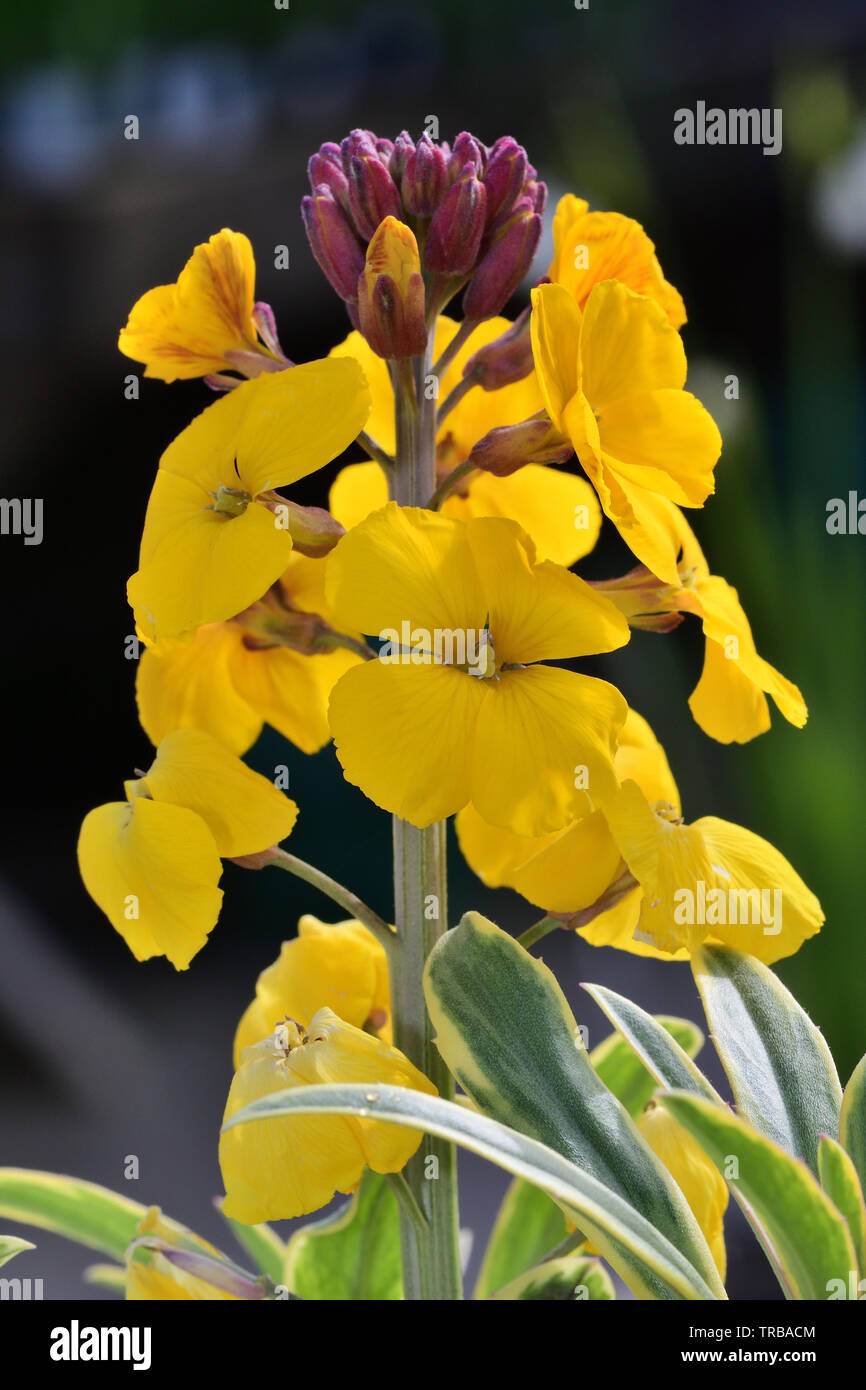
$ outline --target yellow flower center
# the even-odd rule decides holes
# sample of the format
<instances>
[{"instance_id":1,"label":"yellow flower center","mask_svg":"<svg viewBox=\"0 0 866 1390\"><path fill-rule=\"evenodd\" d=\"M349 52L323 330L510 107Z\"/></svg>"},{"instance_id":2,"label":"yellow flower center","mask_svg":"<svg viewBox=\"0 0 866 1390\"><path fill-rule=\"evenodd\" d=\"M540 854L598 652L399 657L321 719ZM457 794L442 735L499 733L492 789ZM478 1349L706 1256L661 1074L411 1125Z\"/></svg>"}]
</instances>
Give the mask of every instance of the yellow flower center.
<instances>
[{"instance_id":1,"label":"yellow flower center","mask_svg":"<svg viewBox=\"0 0 866 1390\"><path fill-rule=\"evenodd\" d=\"M295 1020L286 1016L283 1022L276 1024L272 1038L275 1049L286 1058L299 1047L324 1040L321 1036L312 1038L306 1028Z\"/></svg>"},{"instance_id":2,"label":"yellow flower center","mask_svg":"<svg viewBox=\"0 0 866 1390\"><path fill-rule=\"evenodd\" d=\"M654 804L653 809L654 813L663 823L671 825L681 825L683 822L683 818L677 811L674 806L664 800L659 800Z\"/></svg>"},{"instance_id":3,"label":"yellow flower center","mask_svg":"<svg viewBox=\"0 0 866 1390\"><path fill-rule=\"evenodd\" d=\"M211 509L216 513L227 518L232 518L242 515L252 499L250 494L243 489L235 488L220 484L215 494L211 494L215 500Z\"/></svg>"}]
</instances>

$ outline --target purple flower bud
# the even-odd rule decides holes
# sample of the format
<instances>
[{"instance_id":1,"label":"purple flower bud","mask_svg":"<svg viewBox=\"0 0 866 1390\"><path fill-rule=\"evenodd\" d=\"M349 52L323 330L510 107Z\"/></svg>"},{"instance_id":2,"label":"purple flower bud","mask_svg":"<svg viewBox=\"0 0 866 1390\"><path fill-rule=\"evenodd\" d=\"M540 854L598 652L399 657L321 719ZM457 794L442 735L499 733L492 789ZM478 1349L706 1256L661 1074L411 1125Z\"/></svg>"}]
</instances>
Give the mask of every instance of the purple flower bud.
<instances>
[{"instance_id":1,"label":"purple flower bud","mask_svg":"<svg viewBox=\"0 0 866 1390\"><path fill-rule=\"evenodd\" d=\"M452 182L461 176L467 164L471 165L476 173L483 172L485 164L485 152L479 142L467 132L462 132L455 140L448 164L448 174Z\"/></svg>"},{"instance_id":2,"label":"purple flower bud","mask_svg":"<svg viewBox=\"0 0 866 1390\"><path fill-rule=\"evenodd\" d=\"M419 216L432 216L441 201L448 184L446 161L444 155L426 133L408 156L401 183L401 190L404 208L408 213Z\"/></svg>"},{"instance_id":3,"label":"purple flower bud","mask_svg":"<svg viewBox=\"0 0 866 1390\"><path fill-rule=\"evenodd\" d=\"M550 420L546 418L529 418L515 425L493 428L470 449L469 462L476 467L499 477L509 476L527 464L556 464L566 462L574 452L572 443L557 431Z\"/></svg>"},{"instance_id":4,"label":"purple flower bud","mask_svg":"<svg viewBox=\"0 0 866 1390\"><path fill-rule=\"evenodd\" d=\"M302 199L302 214L308 239L315 258L334 289L343 299L351 302L356 299L358 278L364 267L363 249L330 188L321 184L313 194Z\"/></svg>"},{"instance_id":5,"label":"purple flower bud","mask_svg":"<svg viewBox=\"0 0 866 1390\"><path fill-rule=\"evenodd\" d=\"M415 150L415 143L405 130L398 135L388 162L389 171L397 186L399 186L408 160Z\"/></svg>"},{"instance_id":6,"label":"purple flower bud","mask_svg":"<svg viewBox=\"0 0 866 1390\"><path fill-rule=\"evenodd\" d=\"M502 209L512 207L520 195L525 183L529 166L525 152L511 137L505 137L495 143L488 159L483 181L487 194L487 219L491 222Z\"/></svg>"},{"instance_id":7,"label":"purple flower bud","mask_svg":"<svg viewBox=\"0 0 866 1390\"><path fill-rule=\"evenodd\" d=\"M542 228L541 218L536 213L520 212L501 232L482 259L466 290L463 299L463 311L466 318L476 320L492 317L500 312L516 289L531 264L537 248Z\"/></svg>"},{"instance_id":8,"label":"purple flower bud","mask_svg":"<svg viewBox=\"0 0 866 1390\"><path fill-rule=\"evenodd\" d=\"M524 185L523 196L531 199L533 206L533 210L540 215L543 214L546 203L547 191L547 186L543 181L539 181L534 178L534 170L533 173L533 178Z\"/></svg>"},{"instance_id":9,"label":"purple flower bud","mask_svg":"<svg viewBox=\"0 0 866 1390\"><path fill-rule=\"evenodd\" d=\"M332 143L325 143L308 161L307 169L311 187L315 191L321 185L329 187L341 205L348 211L348 181L344 171L340 147Z\"/></svg>"},{"instance_id":10,"label":"purple flower bud","mask_svg":"<svg viewBox=\"0 0 866 1390\"><path fill-rule=\"evenodd\" d=\"M369 241L382 221L388 216L401 217L402 209L398 192L391 175L377 153L363 149L350 156L348 172L349 186L349 208L358 232L365 241Z\"/></svg>"},{"instance_id":11,"label":"purple flower bud","mask_svg":"<svg viewBox=\"0 0 866 1390\"><path fill-rule=\"evenodd\" d=\"M394 150L394 143L390 139L377 137L375 140L375 147L380 157L387 165Z\"/></svg>"},{"instance_id":12,"label":"purple flower bud","mask_svg":"<svg viewBox=\"0 0 866 1390\"><path fill-rule=\"evenodd\" d=\"M449 188L432 218L424 245L424 264L427 269L453 276L467 275L475 265L484 229L486 210L486 194L483 184L477 179L470 165L459 180Z\"/></svg>"},{"instance_id":13,"label":"purple flower bud","mask_svg":"<svg viewBox=\"0 0 866 1390\"><path fill-rule=\"evenodd\" d=\"M500 337L486 344L468 359L463 370L463 377L470 376L485 391L495 390L523 379L533 370L533 361L530 328L530 307L526 308Z\"/></svg>"}]
</instances>

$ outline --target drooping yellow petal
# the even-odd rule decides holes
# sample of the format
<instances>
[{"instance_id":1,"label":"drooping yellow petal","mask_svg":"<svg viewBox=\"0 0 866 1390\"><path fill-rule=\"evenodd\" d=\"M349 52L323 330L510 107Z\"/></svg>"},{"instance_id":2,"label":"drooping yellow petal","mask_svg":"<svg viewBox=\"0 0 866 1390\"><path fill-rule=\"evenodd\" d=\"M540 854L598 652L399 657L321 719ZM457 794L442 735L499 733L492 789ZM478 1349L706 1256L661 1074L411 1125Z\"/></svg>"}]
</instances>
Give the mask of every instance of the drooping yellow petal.
<instances>
[{"instance_id":1,"label":"drooping yellow petal","mask_svg":"<svg viewBox=\"0 0 866 1390\"><path fill-rule=\"evenodd\" d=\"M472 477L466 494L450 494L442 506L443 514L464 521L479 517L502 517L516 521L531 538L539 559L548 560L567 568L590 553L597 542L601 524L601 512L595 492L583 478L547 466L527 465L510 476L500 478L481 471Z\"/></svg>"},{"instance_id":2,"label":"drooping yellow petal","mask_svg":"<svg viewBox=\"0 0 866 1390\"><path fill-rule=\"evenodd\" d=\"M213 836L204 821L190 809L136 797L132 804L117 802L98 807L84 818L78 842L78 865L87 891L123 937L138 961L165 954L177 969L186 969L194 955L201 949L218 918L222 896L218 884L222 869Z\"/></svg>"},{"instance_id":3,"label":"drooping yellow petal","mask_svg":"<svg viewBox=\"0 0 866 1390\"><path fill-rule=\"evenodd\" d=\"M664 750L647 721L631 707L621 731L615 761L615 768L620 781L632 780L637 784L651 805L661 800L671 806L678 815L680 811L680 796Z\"/></svg>"},{"instance_id":4,"label":"drooping yellow petal","mask_svg":"<svg viewBox=\"0 0 866 1390\"><path fill-rule=\"evenodd\" d=\"M183 728L198 728L214 736L232 752L241 755L251 747L261 731L264 716L240 694L233 677L233 665L238 647L242 645L242 631L229 624L211 624L198 629L189 641L169 644L167 648L143 649L139 663L136 681L136 695L140 721L151 742L156 745L173 731Z\"/></svg>"},{"instance_id":5,"label":"drooping yellow petal","mask_svg":"<svg viewBox=\"0 0 866 1390\"><path fill-rule=\"evenodd\" d=\"M593 408L603 412L614 401L633 395L665 389L681 389L686 381L687 365L682 340L657 304L612 279L594 287L584 310L580 345L581 389ZM541 287L537 294L549 293L549 287Z\"/></svg>"},{"instance_id":6,"label":"drooping yellow petal","mask_svg":"<svg viewBox=\"0 0 866 1390\"><path fill-rule=\"evenodd\" d=\"M526 836L539 836L559 829L613 795L617 785L613 762L618 731L625 718L627 707L620 693L607 682L554 667L536 666L503 673L498 681L485 681L484 702L478 716L472 750L471 799L484 820Z\"/></svg>"},{"instance_id":7,"label":"drooping yellow petal","mask_svg":"<svg viewBox=\"0 0 866 1390\"><path fill-rule=\"evenodd\" d=\"M737 949L754 955L768 964L795 953L805 940L818 932L825 919L820 903L783 855L770 843L748 830L715 817L702 817L691 828L702 837L714 870L713 884L727 894L727 923L713 923L707 930L715 938Z\"/></svg>"},{"instance_id":8,"label":"drooping yellow petal","mask_svg":"<svg viewBox=\"0 0 866 1390\"><path fill-rule=\"evenodd\" d=\"M664 1108L651 1101L638 1119L638 1129L653 1151L668 1170L683 1193L707 1242L720 1277L724 1281L726 1273L726 1251L724 1239L724 1216L728 1202L728 1186L716 1166L706 1156L698 1143Z\"/></svg>"},{"instance_id":9,"label":"drooping yellow petal","mask_svg":"<svg viewBox=\"0 0 866 1390\"><path fill-rule=\"evenodd\" d=\"M254 299L255 267L251 244L245 235L224 229L196 248L174 285L160 286L147 292L136 302L118 341L119 350L134 360L146 363L145 375L168 381L197 377L227 367L226 351L262 351L252 317Z\"/></svg>"},{"instance_id":10,"label":"drooping yellow petal","mask_svg":"<svg viewBox=\"0 0 866 1390\"><path fill-rule=\"evenodd\" d=\"M221 857L235 857L255 853L276 844L290 834L297 817L298 807L268 779L253 771L214 738L200 730L182 729L172 733L160 743L154 762L141 781L155 802L172 804L195 812L208 827Z\"/></svg>"},{"instance_id":11,"label":"drooping yellow petal","mask_svg":"<svg viewBox=\"0 0 866 1390\"><path fill-rule=\"evenodd\" d=\"M677 561L678 549L656 508L657 498L646 489L614 471L606 457L598 458L590 449L581 449L581 463L595 486L604 513L613 523L632 552L656 577L675 588L681 584Z\"/></svg>"},{"instance_id":12,"label":"drooping yellow petal","mask_svg":"<svg viewBox=\"0 0 866 1390\"><path fill-rule=\"evenodd\" d=\"M126 1301L240 1301L239 1296L217 1288L205 1280L170 1262L158 1251L151 1251L148 1264L139 1259L130 1260L127 1265L125 1295Z\"/></svg>"},{"instance_id":13,"label":"drooping yellow petal","mask_svg":"<svg viewBox=\"0 0 866 1390\"><path fill-rule=\"evenodd\" d=\"M258 976L255 997L241 1019L235 1038L234 1053L237 1068L242 1050L264 1039L287 1016L307 1028L319 1008L328 1007L353 1026L371 1031L388 1043L391 1039L390 994L387 961L384 948L360 922L349 920L329 925L310 915L300 918L298 937L283 944L279 958Z\"/></svg>"},{"instance_id":14,"label":"drooping yellow petal","mask_svg":"<svg viewBox=\"0 0 866 1390\"><path fill-rule=\"evenodd\" d=\"M713 470L721 450L721 438L712 417L695 397L683 390L658 390L642 393L637 392L611 402L603 410L598 421L602 455L608 467L624 478L650 491L687 506L701 506L713 490ZM582 463L584 450L579 451Z\"/></svg>"},{"instance_id":15,"label":"drooping yellow petal","mask_svg":"<svg viewBox=\"0 0 866 1390\"><path fill-rule=\"evenodd\" d=\"M339 473L330 490L328 507L331 513L348 532L374 512L385 506L389 499L387 478L381 467L373 461L346 465Z\"/></svg>"},{"instance_id":16,"label":"drooping yellow petal","mask_svg":"<svg viewBox=\"0 0 866 1390\"><path fill-rule=\"evenodd\" d=\"M343 649L308 657L281 646L260 650L246 648L242 643L236 651L232 672L237 690L265 721L305 753L313 754L329 742L331 737L327 714L330 695L334 686L344 673L359 662L360 657Z\"/></svg>"},{"instance_id":17,"label":"drooping yellow petal","mask_svg":"<svg viewBox=\"0 0 866 1390\"><path fill-rule=\"evenodd\" d=\"M513 886L514 873L526 860L558 840L562 832L553 832L545 836L529 838L486 822L471 803L461 810L454 821L461 850L468 864L488 887Z\"/></svg>"},{"instance_id":18,"label":"drooping yellow petal","mask_svg":"<svg viewBox=\"0 0 866 1390\"><path fill-rule=\"evenodd\" d=\"M368 383L371 394L371 408L365 429L386 453L393 454L395 447L395 419L394 396L387 363L383 358L374 353L360 332L352 331L344 341L332 348L329 355L331 359L353 358L360 366Z\"/></svg>"},{"instance_id":19,"label":"drooping yellow petal","mask_svg":"<svg viewBox=\"0 0 866 1390\"><path fill-rule=\"evenodd\" d=\"M583 316L569 292L561 285L543 285L532 290L531 334L534 362L539 385L547 412L558 429L564 429L563 416L566 407L578 394L580 387L580 357Z\"/></svg>"},{"instance_id":20,"label":"drooping yellow petal","mask_svg":"<svg viewBox=\"0 0 866 1390\"><path fill-rule=\"evenodd\" d=\"M220 1143L220 1162L226 1191L225 1214L246 1224L298 1217L324 1206L337 1191L352 1192L359 1182L366 1165L381 1173L400 1171L423 1138L419 1132L355 1116L303 1115L254 1122L224 1130ZM435 1095L433 1084L396 1049L339 1019L329 1008L321 1008L305 1031L287 1027L243 1052L229 1093L224 1122L253 1100L286 1088L336 1082L406 1086Z\"/></svg>"},{"instance_id":21,"label":"drooping yellow petal","mask_svg":"<svg viewBox=\"0 0 866 1390\"><path fill-rule=\"evenodd\" d=\"M585 201L567 193L560 201L553 219L554 254L548 274L551 280L564 286L582 308L594 285L606 280L618 280L637 293L656 300L673 326L678 329L686 320L685 307L677 290L665 280L655 253L654 245L638 222L619 213L590 211Z\"/></svg>"},{"instance_id":22,"label":"drooping yellow petal","mask_svg":"<svg viewBox=\"0 0 866 1390\"><path fill-rule=\"evenodd\" d=\"M449 665L385 664L377 658L347 672L332 690L329 711L330 726L345 777L377 805L422 827L458 811L470 799L472 742L487 683Z\"/></svg>"}]
</instances>

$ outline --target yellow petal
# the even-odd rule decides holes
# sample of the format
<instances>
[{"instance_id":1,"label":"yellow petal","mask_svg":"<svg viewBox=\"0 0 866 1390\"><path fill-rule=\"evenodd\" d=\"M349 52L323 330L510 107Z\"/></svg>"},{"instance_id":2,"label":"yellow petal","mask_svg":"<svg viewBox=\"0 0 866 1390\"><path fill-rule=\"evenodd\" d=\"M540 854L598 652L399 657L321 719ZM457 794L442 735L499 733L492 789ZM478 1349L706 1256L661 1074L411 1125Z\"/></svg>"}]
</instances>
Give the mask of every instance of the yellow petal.
<instances>
[{"instance_id":1,"label":"yellow petal","mask_svg":"<svg viewBox=\"0 0 866 1390\"><path fill-rule=\"evenodd\" d=\"M142 781L155 802L166 803L193 811L208 827L221 857L234 857L254 853L274 845L290 834L297 816L297 806L266 778L248 768L216 739L200 730L182 729L171 734L161 742L154 762Z\"/></svg>"},{"instance_id":2,"label":"yellow petal","mask_svg":"<svg viewBox=\"0 0 866 1390\"><path fill-rule=\"evenodd\" d=\"M664 750L646 720L630 707L621 732L615 760L615 770L620 781L633 780L651 804L661 801L666 802L679 814L680 810L680 796Z\"/></svg>"},{"instance_id":3,"label":"yellow petal","mask_svg":"<svg viewBox=\"0 0 866 1390\"><path fill-rule=\"evenodd\" d=\"M561 285L542 285L532 291L531 337L536 374L546 409L557 428L563 429L563 413L567 404L577 396L580 385L580 348L583 317L571 295Z\"/></svg>"},{"instance_id":4,"label":"yellow petal","mask_svg":"<svg viewBox=\"0 0 866 1390\"><path fill-rule=\"evenodd\" d=\"M664 1108L651 1101L638 1120L638 1128L652 1150L668 1170L683 1193L708 1244L720 1277L724 1282L726 1271L726 1254L724 1238L724 1216L728 1201L728 1187L715 1165L706 1156L698 1143Z\"/></svg>"},{"instance_id":5,"label":"yellow petal","mask_svg":"<svg viewBox=\"0 0 866 1390\"><path fill-rule=\"evenodd\" d=\"M168 649L142 650L136 681L136 695L140 721L152 743L157 746L169 733L182 728L198 728L215 737L232 752L241 755L255 742L262 728L263 716L239 693L232 675L233 662L243 636L241 629L228 624L213 624L199 628L189 641L169 645Z\"/></svg>"},{"instance_id":6,"label":"yellow petal","mask_svg":"<svg viewBox=\"0 0 866 1390\"><path fill-rule=\"evenodd\" d=\"M604 913L596 917L586 926L578 929L578 934L594 946L611 946L635 955L670 962L689 960L689 953L684 947L670 951L658 949L641 931L639 926L644 893L642 889L636 888Z\"/></svg>"},{"instance_id":7,"label":"yellow petal","mask_svg":"<svg viewBox=\"0 0 866 1390\"><path fill-rule=\"evenodd\" d=\"M503 673L498 681L485 681L484 703L477 719L472 757L471 799L484 820L526 836L539 836L559 829L614 794L617 784L613 764L617 735L626 715L626 704L619 692L606 682L558 668L537 666Z\"/></svg>"},{"instance_id":8,"label":"yellow petal","mask_svg":"<svg viewBox=\"0 0 866 1390\"><path fill-rule=\"evenodd\" d=\"M664 278L652 242L638 222L615 212L589 212L587 202L567 194L560 201L553 219L554 255L548 274L551 280L566 287L581 308L595 284L608 280L620 281L635 292L655 300L664 311L670 323L677 328L685 322L686 316L681 296Z\"/></svg>"},{"instance_id":9,"label":"yellow petal","mask_svg":"<svg viewBox=\"0 0 866 1390\"><path fill-rule=\"evenodd\" d=\"M332 349L329 355L331 359L352 358L359 364L368 383L371 394L371 410L366 423L366 430L385 452L393 454L395 448L394 395L386 361L374 353L360 333L354 330L339 344Z\"/></svg>"},{"instance_id":10,"label":"yellow petal","mask_svg":"<svg viewBox=\"0 0 866 1390\"><path fill-rule=\"evenodd\" d=\"M500 478L482 472L473 477L465 496L452 494L446 498L442 508L443 514L465 521L478 517L502 517L516 521L531 537L539 559L552 561L567 568L591 552L597 541L601 524L601 512L595 492L583 478L540 465L527 465L512 475Z\"/></svg>"},{"instance_id":11,"label":"yellow petal","mask_svg":"<svg viewBox=\"0 0 866 1390\"><path fill-rule=\"evenodd\" d=\"M232 674L237 690L264 720L305 753L313 754L329 742L331 736L327 716L329 698L334 685L346 671L359 663L360 657L343 649L307 657L282 646L263 649L247 648L240 644L233 661Z\"/></svg>"},{"instance_id":12,"label":"yellow petal","mask_svg":"<svg viewBox=\"0 0 866 1390\"><path fill-rule=\"evenodd\" d=\"M587 301L583 319L580 347L582 391L594 409L603 411L614 401L633 394L651 392L664 388L681 389L685 383L687 368L685 353L679 333L670 324L657 304L611 279L593 288Z\"/></svg>"},{"instance_id":13,"label":"yellow petal","mask_svg":"<svg viewBox=\"0 0 866 1390\"><path fill-rule=\"evenodd\" d=\"M599 459L592 451L582 448L579 452L582 464L595 487L604 513L613 523L632 552L657 578L679 590L681 582L677 561L679 549L658 509L658 498L623 475L614 472L606 458Z\"/></svg>"},{"instance_id":14,"label":"yellow petal","mask_svg":"<svg viewBox=\"0 0 866 1390\"><path fill-rule=\"evenodd\" d=\"M376 658L347 672L333 689L329 710L330 726L345 777L380 807L421 827L453 814L469 801L471 782L470 762L473 732L484 697L483 682L453 667L442 665L385 664Z\"/></svg>"},{"instance_id":15,"label":"yellow petal","mask_svg":"<svg viewBox=\"0 0 866 1390\"><path fill-rule=\"evenodd\" d=\"M575 912L590 906L598 900L616 877L621 865L621 855L601 812L594 812L569 826L557 836L554 842L543 847L515 870L512 877L512 886L530 902L549 912Z\"/></svg>"},{"instance_id":16,"label":"yellow petal","mask_svg":"<svg viewBox=\"0 0 866 1390\"><path fill-rule=\"evenodd\" d=\"M350 1116L301 1115L254 1122L224 1131L220 1143L220 1162L226 1191L225 1214L246 1224L297 1217L319 1209L338 1191L350 1192L357 1186L366 1165L381 1173L400 1171L423 1138L419 1132ZM253 1100L279 1090L313 1084L341 1082L408 1086L435 1095L435 1088L399 1051L340 1020L329 1008L321 1008L310 1022L308 1040L286 1052L275 1036L245 1050L231 1086L224 1119L228 1119Z\"/></svg>"},{"instance_id":17,"label":"yellow petal","mask_svg":"<svg viewBox=\"0 0 866 1390\"><path fill-rule=\"evenodd\" d=\"M387 478L379 465L372 461L345 466L338 474L331 488L329 496L329 510L347 531L356 526L373 512L385 506L389 499Z\"/></svg>"},{"instance_id":18,"label":"yellow petal","mask_svg":"<svg viewBox=\"0 0 866 1390\"><path fill-rule=\"evenodd\" d=\"M84 818L78 844L79 869L87 891L124 938L138 961L165 954L177 969L186 969L217 921L223 892L217 887L222 870L214 839L204 820L188 809L137 797L132 804L117 802L98 807Z\"/></svg>"},{"instance_id":19,"label":"yellow petal","mask_svg":"<svg viewBox=\"0 0 866 1390\"><path fill-rule=\"evenodd\" d=\"M470 802L456 817L455 826L461 850L469 865L488 887L513 886L514 872L530 857L557 840L563 832L553 832L545 836L529 838L486 822Z\"/></svg>"},{"instance_id":20,"label":"yellow petal","mask_svg":"<svg viewBox=\"0 0 866 1390\"><path fill-rule=\"evenodd\" d=\"M238 1296L224 1291L168 1261L159 1251L152 1251L148 1265L138 1259L130 1260L127 1266L125 1297L127 1301L241 1301Z\"/></svg>"},{"instance_id":21,"label":"yellow petal","mask_svg":"<svg viewBox=\"0 0 866 1390\"><path fill-rule=\"evenodd\" d=\"M599 421L600 440L605 463L621 477L686 506L701 506L713 489L713 471L721 450L721 438L712 417L695 397L682 390L658 390L621 397L605 407Z\"/></svg>"},{"instance_id":22,"label":"yellow petal","mask_svg":"<svg viewBox=\"0 0 866 1390\"><path fill-rule=\"evenodd\" d=\"M328 1007L353 1026L363 1029L372 1016L380 1024L373 1031L387 1042L391 1041L390 1001L387 961L383 946L358 922L351 920L329 925L307 915L299 922L299 936L283 944L279 958L258 976L255 998L242 1018L235 1037L235 1068L243 1049L264 1039L287 1016L307 1028L319 1008Z\"/></svg>"}]
</instances>

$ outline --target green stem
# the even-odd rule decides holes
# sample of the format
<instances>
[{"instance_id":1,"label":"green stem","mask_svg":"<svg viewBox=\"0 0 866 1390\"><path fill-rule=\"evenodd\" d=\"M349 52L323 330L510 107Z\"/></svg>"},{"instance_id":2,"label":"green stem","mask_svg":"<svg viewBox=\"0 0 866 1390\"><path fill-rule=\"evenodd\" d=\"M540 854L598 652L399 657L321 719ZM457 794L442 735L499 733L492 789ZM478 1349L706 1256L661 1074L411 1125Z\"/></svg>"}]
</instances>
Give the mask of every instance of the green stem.
<instances>
[{"instance_id":1,"label":"green stem","mask_svg":"<svg viewBox=\"0 0 866 1390\"><path fill-rule=\"evenodd\" d=\"M290 873L316 888L343 908L354 918L363 923L388 951L392 950L396 940L393 928L351 891L313 866L275 846L267 862Z\"/></svg>"},{"instance_id":2,"label":"green stem","mask_svg":"<svg viewBox=\"0 0 866 1390\"><path fill-rule=\"evenodd\" d=\"M393 467L394 460L366 431L362 431L357 437L357 442L364 450L372 460L376 461L387 471Z\"/></svg>"},{"instance_id":3,"label":"green stem","mask_svg":"<svg viewBox=\"0 0 866 1390\"><path fill-rule=\"evenodd\" d=\"M431 496L427 504L428 508L432 510L438 510L447 497L461 481L476 470L475 465L467 458L448 473Z\"/></svg>"},{"instance_id":4,"label":"green stem","mask_svg":"<svg viewBox=\"0 0 866 1390\"><path fill-rule=\"evenodd\" d=\"M391 994L395 1044L436 1086L441 1097L453 1098L454 1083L433 1041L432 1028L423 997L423 970L428 955L447 927L446 824L442 821L422 829L393 817L395 919L397 934L390 955ZM400 1216L404 1290L406 1300L453 1301L463 1297L460 1266L456 1150L453 1143L427 1136L404 1170L407 1187L426 1222L423 1231L402 1204ZM396 397L396 464L392 477L392 497L402 505L424 506L435 487L435 401L427 400L422 386L431 365L433 330L426 355L414 363L415 391L408 390L404 372Z\"/></svg>"},{"instance_id":5,"label":"green stem","mask_svg":"<svg viewBox=\"0 0 866 1390\"><path fill-rule=\"evenodd\" d=\"M518 943L528 950L529 948L555 930L564 926L561 919L545 916L530 927L517 937Z\"/></svg>"}]
</instances>

